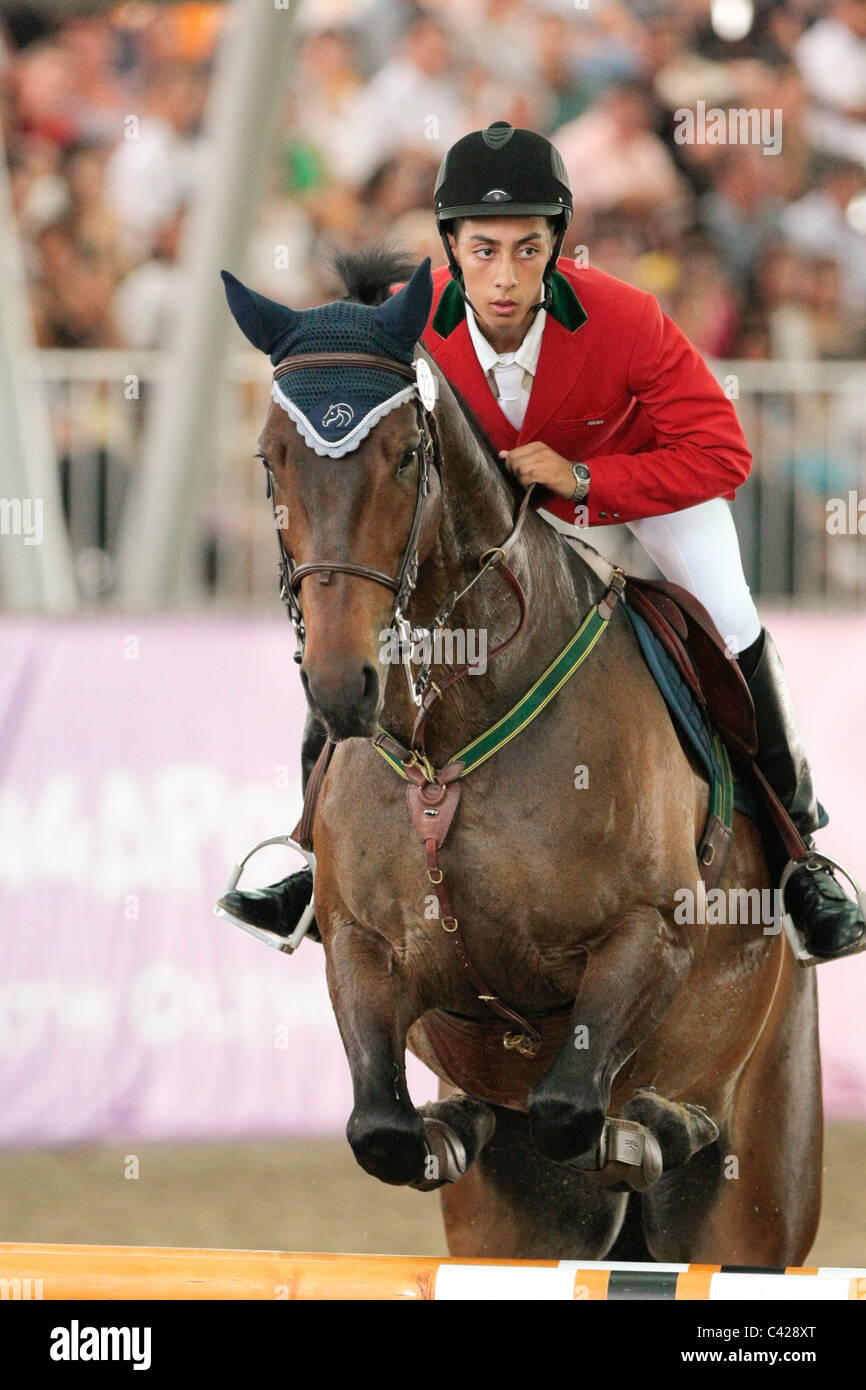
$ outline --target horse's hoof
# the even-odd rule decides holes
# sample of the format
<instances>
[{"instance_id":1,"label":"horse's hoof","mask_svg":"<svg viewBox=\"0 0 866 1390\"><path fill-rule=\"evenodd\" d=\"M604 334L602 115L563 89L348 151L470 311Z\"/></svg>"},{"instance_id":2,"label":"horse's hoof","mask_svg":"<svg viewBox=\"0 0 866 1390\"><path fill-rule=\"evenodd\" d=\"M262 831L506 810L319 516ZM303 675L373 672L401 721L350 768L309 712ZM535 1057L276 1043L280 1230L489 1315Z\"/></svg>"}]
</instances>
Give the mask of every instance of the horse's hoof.
<instances>
[{"instance_id":1,"label":"horse's hoof","mask_svg":"<svg viewBox=\"0 0 866 1390\"><path fill-rule=\"evenodd\" d=\"M661 1149L665 1172L683 1166L694 1154L717 1140L720 1129L704 1107L691 1102L674 1102L657 1093L654 1089L643 1087L635 1092L621 1110L622 1118L639 1123L654 1135Z\"/></svg>"},{"instance_id":2,"label":"horse's hoof","mask_svg":"<svg viewBox=\"0 0 866 1390\"><path fill-rule=\"evenodd\" d=\"M456 1132L466 1150L468 1164L473 1163L494 1132L496 1124L495 1113L488 1104L463 1093L457 1093L442 1101L428 1103L419 1110L425 1120L432 1118L443 1121Z\"/></svg>"}]
</instances>

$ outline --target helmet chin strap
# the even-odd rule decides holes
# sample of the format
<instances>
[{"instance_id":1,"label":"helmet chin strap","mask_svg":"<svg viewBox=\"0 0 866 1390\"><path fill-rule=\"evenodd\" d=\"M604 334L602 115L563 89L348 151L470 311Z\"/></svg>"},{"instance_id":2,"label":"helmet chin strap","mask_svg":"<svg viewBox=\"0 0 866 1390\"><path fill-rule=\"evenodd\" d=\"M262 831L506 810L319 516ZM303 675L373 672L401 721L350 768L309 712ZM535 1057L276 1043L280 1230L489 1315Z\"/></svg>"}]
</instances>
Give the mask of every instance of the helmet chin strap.
<instances>
[{"instance_id":1,"label":"helmet chin strap","mask_svg":"<svg viewBox=\"0 0 866 1390\"><path fill-rule=\"evenodd\" d=\"M550 258L545 268L543 279L544 294L542 300L537 304L531 307L530 312L536 314L541 308L549 309L552 298L552 275L555 269L561 250L567 228L563 225L557 234Z\"/></svg>"}]
</instances>

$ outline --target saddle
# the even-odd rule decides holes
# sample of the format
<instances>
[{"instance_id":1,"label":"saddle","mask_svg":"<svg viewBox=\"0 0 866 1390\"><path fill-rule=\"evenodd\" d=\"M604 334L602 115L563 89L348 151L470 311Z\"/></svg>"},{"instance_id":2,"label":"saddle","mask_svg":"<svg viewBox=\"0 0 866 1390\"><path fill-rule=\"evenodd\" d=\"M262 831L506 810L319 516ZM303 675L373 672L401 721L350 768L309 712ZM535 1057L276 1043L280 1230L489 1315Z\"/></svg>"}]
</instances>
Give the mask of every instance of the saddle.
<instances>
[{"instance_id":1,"label":"saddle","mask_svg":"<svg viewBox=\"0 0 866 1390\"><path fill-rule=\"evenodd\" d=\"M727 648L704 606L686 590L672 582L649 580L628 576L626 592L627 602L647 624L673 663L679 675L700 707L732 753L751 763L757 752L757 732L752 698L737 661Z\"/></svg>"},{"instance_id":2,"label":"saddle","mask_svg":"<svg viewBox=\"0 0 866 1390\"><path fill-rule=\"evenodd\" d=\"M758 741L753 699L737 662L728 650L704 606L691 594L673 582L640 579L629 575L626 588L627 606L641 618L670 660L687 689L706 717L707 723L717 731L744 781L748 781L769 821L784 846L791 861L802 862L815 853L809 849L787 811L757 763ZM740 807L752 815L751 806Z\"/></svg>"}]
</instances>

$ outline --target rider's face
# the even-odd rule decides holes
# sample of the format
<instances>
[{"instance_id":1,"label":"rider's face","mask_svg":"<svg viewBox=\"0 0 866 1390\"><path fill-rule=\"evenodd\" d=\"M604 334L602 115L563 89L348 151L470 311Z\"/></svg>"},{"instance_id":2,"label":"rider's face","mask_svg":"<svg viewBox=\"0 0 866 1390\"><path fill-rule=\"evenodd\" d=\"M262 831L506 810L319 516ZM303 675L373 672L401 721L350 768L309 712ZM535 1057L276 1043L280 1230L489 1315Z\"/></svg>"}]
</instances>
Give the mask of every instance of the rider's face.
<instances>
[{"instance_id":1,"label":"rider's face","mask_svg":"<svg viewBox=\"0 0 866 1390\"><path fill-rule=\"evenodd\" d=\"M456 239L449 232L449 240L463 275L466 292L476 311L486 335L494 345L507 344L517 347L533 321L529 310L541 299L543 271L552 251L552 235L546 218L542 216L470 218L462 222Z\"/></svg>"}]
</instances>

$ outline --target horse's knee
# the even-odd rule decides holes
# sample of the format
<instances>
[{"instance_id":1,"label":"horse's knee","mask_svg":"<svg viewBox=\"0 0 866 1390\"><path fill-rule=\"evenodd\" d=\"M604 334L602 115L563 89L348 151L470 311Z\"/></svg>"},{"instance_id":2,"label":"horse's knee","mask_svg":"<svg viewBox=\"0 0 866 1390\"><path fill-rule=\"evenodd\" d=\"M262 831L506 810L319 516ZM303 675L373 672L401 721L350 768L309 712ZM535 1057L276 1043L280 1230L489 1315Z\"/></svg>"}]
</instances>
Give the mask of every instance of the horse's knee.
<instances>
[{"instance_id":1,"label":"horse's knee","mask_svg":"<svg viewBox=\"0 0 866 1390\"><path fill-rule=\"evenodd\" d=\"M541 1155L556 1162L564 1162L593 1154L598 1146L605 1118L604 1107L600 1092L595 1089L565 1093L559 1090L545 1091L542 1083L530 1095L528 1103L531 1140Z\"/></svg>"},{"instance_id":2,"label":"horse's knee","mask_svg":"<svg viewBox=\"0 0 866 1390\"><path fill-rule=\"evenodd\" d=\"M357 1109L352 1112L346 1128L347 1139L360 1166L373 1176L390 1185L407 1185L425 1177L425 1165L429 1152L424 1124L418 1112L411 1108L406 1114L400 1112L383 1115L371 1110Z\"/></svg>"}]
</instances>

